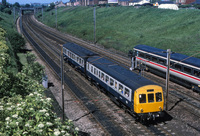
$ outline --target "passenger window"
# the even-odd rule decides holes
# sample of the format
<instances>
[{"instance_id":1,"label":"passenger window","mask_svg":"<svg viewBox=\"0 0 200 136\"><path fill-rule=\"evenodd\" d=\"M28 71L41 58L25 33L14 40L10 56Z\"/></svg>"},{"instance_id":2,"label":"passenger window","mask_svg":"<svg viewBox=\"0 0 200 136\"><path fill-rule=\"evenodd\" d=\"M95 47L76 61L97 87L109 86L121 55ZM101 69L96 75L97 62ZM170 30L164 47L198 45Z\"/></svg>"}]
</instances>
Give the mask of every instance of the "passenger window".
<instances>
[{"instance_id":1,"label":"passenger window","mask_svg":"<svg viewBox=\"0 0 200 136\"><path fill-rule=\"evenodd\" d=\"M109 78L106 74L106 83L109 83Z\"/></svg>"},{"instance_id":2,"label":"passenger window","mask_svg":"<svg viewBox=\"0 0 200 136\"><path fill-rule=\"evenodd\" d=\"M157 58L156 57L152 57L152 61L155 62L157 62Z\"/></svg>"},{"instance_id":3,"label":"passenger window","mask_svg":"<svg viewBox=\"0 0 200 136\"><path fill-rule=\"evenodd\" d=\"M162 100L162 95L159 91L159 93L156 93L156 102L161 102Z\"/></svg>"},{"instance_id":4,"label":"passenger window","mask_svg":"<svg viewBox=\"0 0 200 136\"><path fill-rule=\"evenodd\" d=\"M142 103L146 103L146 94L139 94L139 102Z\"/></svg>"},{"instance_id":5,"label":"passenger window","mask_svg":"<svg viewBox=\"0 0 200 136\"><path fill-rule=\"evenodd\" d=\"M104 73L101 73L101 79L104 80Z\"/></svg>"},{"instance_id":6,"label":"passenger window","mask_svg":"<svg viewBox=\"0 0 200 136\"><path fill-rule=\"evenodd\" d=\"M123 95L123 87L120 83L119 85L119 93L120 91Z\"/></svg>"},{"instance_id":7,"label":"passenger window","mask_svg":"<svg viewBox=\"0 0 200 136\"><path fill-rule=\"evenodd\" d=\"M175 64L175 69L177 69L177 70L181 71L181 65L177 64Z\"/></svg>"},{"instance_id":8,"label":"passenger window","mask_svg":"<svg viewBox=\"0 0 200 136\"><path fill-rule=\"evenodd\" d=\"M151 56L150 55L146 55L146 59L151 60Z\"/></svg>"},{"instance_id":9,"label":"passenger window","mask_svg":"<svg viewBox=\"0 0 200 136\"><path fill-rule=\"evenodd\" d=\"M78 63L79 58L77 55L76 60Z\"/></svg>"},{"instance_id":10,"label":"passenger window","mask_svg":"<svg viewBox=\"0 0 200 136\"><path fill-rule=\"evenodd\" d=\"M165 63L165 60L163 59L159 59L159 62L157 62L163 65L167 65Z\"/></svg>"},{"instance_id":11,"label":"passenger window","mask_svg":"<svg viewBox=\"0 0 200 136\"><path fill-rule=\"evenodd\" d=\"M125 96L128 97L129 97L130 93L129 89L125 88Z\"/></svg>"},{"instance_id":12,"label":"passenger window","mask_svg":"<svg viewBox=\"0 0 200 136\"><path fill-rule=\"evenodd\" d=\"M200 72L195 70L194 71L194 75L198 77L200 77Z\"/></svg>"},{"instance_id":13,"label":"passenger window","mask_svg":"<svg viewBox=\"0 0 200 136\"><path fill-rule=\"evenodd\" d=\"M96 70L96 76L98 76L98 70Z\"/></svg>"},{"instance_id":14,"label":"passenger window","mask_svg":"<svg viewBox=\"0 0 200 136\"><path fill-rule=\"evenodd\" d=\"M153 94L148 94L148 103L150 103L154 102L154 94L152 93Z\"/></svg>"},{"instance_id":15,"label":"passenger window","mask_svg":"<svg viewBox=\"0 0 200 136\"><path fill-rule=\"evenodd\" d=\"M96 76L96 68L94 68L94 73Z\"/></svg>"},{"instance_id":16,"label":"passenger window","mask_svg":"<svg viewBox=\"0 0 200 136\"><path fill-rule=\"evenodd\" d=\"M111 77L110 80L110 86L114 86L114 81Z\"/></svg>"},{"instance_id":17,"label":"passenger window","mask_svg":"<svg viewBox=\"0 0 200 136\"><path fill-rule=\"evenodd\" d=\"M139 53L139 57L140 57L144 58L144 54L140 52Z\"/></svg>"},{"instance_id":18,"label":"passenger window","mask_svg":"<svg viewBox=\"0 0 200 136\"><path fill-rule=\"evenodd\" d=\"M100 77L100 70L99 72L99 79Z\"/></svg>"},{"instance_id":19,"label":"passenger window","mask_svg":"<svg viewBox=\"0 0 200 136\"><path fill-rule=\"evenodd\" d=\"M91 73L93 73L93 66L91 66Z\"/></svg>"},{"instance_id":20,"label":"passenger window","mask_svg":"<svg viewBox=\"0 0 200 136\"><path fill-rule=\"evenodd\" d=\"M189 73L191 73L191 69L186 67L184 67L184 72Z\"/></svg>"},{"instance_id":21,"label":"passenger window","mask_svg":"<svg viewBox=\"0 0 200 136\"><path fill-rule=\"evenodd\" d=\"M117 82L115 80L115 88L117 91Z\"/></svg>"},{"instance_id":22,"label":"passenger window","mask_svg":"<svg viewBox=\"0 0 200 136\"><path fill-rule=\"evenodd\" d=\"M89 63L87 63L87 68L89 72Z\"/></svg>"}]
</instances>

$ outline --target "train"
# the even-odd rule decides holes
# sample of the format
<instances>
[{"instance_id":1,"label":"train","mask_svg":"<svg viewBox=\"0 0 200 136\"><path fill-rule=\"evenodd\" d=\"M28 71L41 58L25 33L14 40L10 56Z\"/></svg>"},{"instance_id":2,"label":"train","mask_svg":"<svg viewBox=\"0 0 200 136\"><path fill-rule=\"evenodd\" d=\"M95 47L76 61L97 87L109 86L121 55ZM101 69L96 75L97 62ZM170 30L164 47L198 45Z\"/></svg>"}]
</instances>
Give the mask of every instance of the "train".
<instances>
[{"instance_id":1,"label":"train","mask_svg":"<svg viewBox=\"0 0 200 136\"><path fill-rule=\"evenodd\" d=\"M200 92L200 59L193 57L192 57L178 53L173 52L170 56L170 71L169 69L170 76L170 80L186 87L192 89L197 92ZM167 65L166 67L167 55L166 50L161 49L153 47L146 45L136 45L133 49L133 69L146 70L151 72L162 77L166 77L166 73Z\"/></svg>"},{"instance_id":2,"label":"train","mask_svg":"<svg viewBox=\"0 0 200 136\"><path fill-rule=\"evenodd\" d=\"M91 83L95 84L98 88L107 94L113 102L114 102L118 105L133 115L141 121L154 120L158 118L162 118L164 115L164 100L163 91L162 87L155 83L131 71L124 66L114 61L100 55L96 53L77 44L69 42L63 45L63 52L64 60L71 65L88 79Z\"/></svg>"}]
</instances>

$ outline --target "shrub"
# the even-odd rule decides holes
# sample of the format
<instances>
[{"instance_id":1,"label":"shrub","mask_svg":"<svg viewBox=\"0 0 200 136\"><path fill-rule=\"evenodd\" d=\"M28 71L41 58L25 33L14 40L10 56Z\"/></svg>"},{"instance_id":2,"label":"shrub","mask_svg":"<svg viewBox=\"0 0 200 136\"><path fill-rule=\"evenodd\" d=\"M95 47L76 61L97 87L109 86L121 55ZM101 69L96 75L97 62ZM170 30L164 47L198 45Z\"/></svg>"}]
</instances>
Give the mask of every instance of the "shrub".
<instances>
[{"instance_id":1,"label":"shrub","mask_svg":"<svg viewBox=\"0 0 200 136\"><path fill-rule=\"evenodd\" d=\"M78 128L75 128L71 121L69 120L62 123L59 118L57 118L56 114L52 112L51 99L52 98L44 98L42 91L43 90L38 90L37 92L31 93L24 98L26 99L24 99L19 95L15 97L10 98L6 97L0 100L0 127L1 125L0 131L0 135L21 135L25 136L30 135L45 135L43 136L50 135L61 135L59 136L67 135L71 134L76 135L78 134Z\"/></svg>"},{"instance_id":2,"label":"shrub","mask_svg":"<svg viewBox=\"0 0 200 136\"><path fill-rule=\"evenodd\" d=\"M8 38L12 46L15 53L19 52L19 51L23 46L24 48L25 42L25 41L21 35L16 32L12 32L14 33L9 33L8 36Z\"/></svg>"}]
</instances>

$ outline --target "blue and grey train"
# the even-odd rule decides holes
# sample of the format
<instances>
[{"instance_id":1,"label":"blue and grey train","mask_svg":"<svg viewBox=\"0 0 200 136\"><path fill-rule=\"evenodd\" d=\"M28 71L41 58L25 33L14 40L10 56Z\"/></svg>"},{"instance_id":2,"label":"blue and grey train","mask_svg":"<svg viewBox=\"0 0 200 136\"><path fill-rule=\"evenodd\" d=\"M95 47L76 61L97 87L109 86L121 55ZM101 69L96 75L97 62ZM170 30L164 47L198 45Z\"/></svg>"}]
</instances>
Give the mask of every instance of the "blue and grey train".
<instances>
[{"instance_id":1,"label":"blue and grey train","mask_svg":"<svg viewBox=\"0 0 200 136\"><path fill-rule=\"evenodd\" d=\"M125 108L132 114L138 117L143 120L147 120L154 119L163 115L164 102L163 93L162 87L151 81L139 75L134 73L122 66L117 63L99 55L83 47L73 43L67 43L63 45L63 53L66 60L84 74L90 81L95 82L98 87L103 88L106 93L109 94L110 98L119 105Z\"/></svg>"}]
</instances>

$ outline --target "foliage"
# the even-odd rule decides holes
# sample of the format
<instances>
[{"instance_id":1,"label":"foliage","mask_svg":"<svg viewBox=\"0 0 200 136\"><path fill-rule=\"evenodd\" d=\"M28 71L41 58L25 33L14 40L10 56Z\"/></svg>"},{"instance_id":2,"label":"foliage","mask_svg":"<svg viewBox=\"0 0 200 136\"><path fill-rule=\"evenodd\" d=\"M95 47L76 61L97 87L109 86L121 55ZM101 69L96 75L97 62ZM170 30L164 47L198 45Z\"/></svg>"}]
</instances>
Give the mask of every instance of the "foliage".
<instances>
[{"instance_id":1,"label":"foliage","mask_svg":"<svg viewBox=\"0 0 200 136\"><path fill-rule=\"evenodd\" d=\"M71 121L70 120L66 121L62 124L59 118L56 117L55 113L52 112L52 107L51 98L45 98L43 95L43 89L36 91L27 95L24 100L20 95L11 98L5 97L4 98L0 100L0 127L1 125L0 131L0 135L2 136L15 135L21 135L25 136L32 135L45 135L43 136L51 135L58 136L58 135L62 136L71 134L76 135L78 134L78 128L75 128Z\"/></svg>"},{"instance_id":2,"label":"foliage","mask_svg":"<svg viewBox=\"0 0 200 136\"><path fill-rule=\"evenodd\" d=\"M27 57L28 63L29 64L24 65L22 70L21 72L25 74L27 76L33 80L35 80L40 83L42 82L42 78L44 75L44 67L37 62L32 61L34 60L34 57L30 57L29 53Z\"/></svg>"},{"instance_id":3,"label":"foliage","mask_svg":"<svg viewBox=\"0 0 200 136\"><path fill-rule=\"evenodd\" d=\"M5 8L3 11L6 13L11 15L12 12L10 8Z\"/></svg>"},{"instance_id":4,"label":"foliage","mask_svg":"<svg viewBox=\"0 0 200 136\"><path fill-rule=\"evenodd\" d=\"M50 3L50 5L46 10L46 11L50 11L55 8L55 4L54 3Z\"/></svg>"},{"instance_id":5,"label":"foliage","mask_svg":"<svg viewBox=\"0 0 200 136\"><path fill-rule=\"evenodd\" d=\"M17 3L16 1L13 5L13 7L18 7L19 9L20 5L18 2Z\"/></svg>"},{"instance_id":6,"label":"foliage","mask_svg":"<svg viewBox=\"0 0 200 136\"><path fill-rule=\"evenodd\" d=\"M171 49L176 52L188 55L192 55L196 51L200 50L200 44L199 40L200 30L199 26L200 18L200 11L192 9L181 9L177 11L171 10L166 10L154 8L142 8L137 9L133 7L96 7L96 43L102 45L107 48L113 48L122 51L127 54L127 52L135 46L139 44L144 44L155 47L163 49ZM62 31L76 36L85 40L93 41L94 30L93 11L93 7L66 7L65 10L60 8L59 7L57 17L58 23L58 29ZM44 23L52 27L55 27L55 15L51 15L51 12L44 12L43 24ZM200 56L194 56L199 58Z\"/></svg>"},{"instance_id":7,"label":"foliage","mask_svg":"<svg viewBox=\"0 0 200 136\"><path fill-rule=\"evenodd\" d=\"M11 44L13 48L15 53L19 52L20 48L21 50L23 46L24 48L25 42L25 41L21 35L16 32L12 33L9 33L8 37Z\"/></svg>"},{"instance_id":8,"label":"foliage","mask_svg":"<svg viewBox=\"0 0 200 136\"><path fill-rule=\"evenodd\" d=\"M44 87L40 84L42 77L43 73L43 67L39 63L35 62L36 57L31 54L27 55L28 64L24 65L22 71L17 73L12 72L7 70L11 62L10 52L13 52L12 46L8 47L11 42L15 47L15 51L19 51L19 50L23 44L20 43L23 41L19 35L17 36L12 29L6 29L10 31L8 35L5 30L0 27L0 116L0 135L2 136L21 135L25 136L32 135L50 135L55 136L74 135L78 135L78 128L75 128L71 121L69 120L62 123L59 118L56 117L55 113L52 112L52 104L50 98L45 98L44 93L43 95ZM4 21L10 18L4 19L3 15L3 21ZM11 39L14 41L7 41ZM0 24L3 22L1 20ZM10 34L13 32L13 35ZM9 38L6 38L7 35ZM6 16L8 15L2 14ZM16 43L12 42L15 41Z\"/></svg>"},{"instance_id":9,"label":"foliage","mask_svg":"<svg viewBox=\"0 0 200 136\"><path fill-rule=\"evenodd\" d=\"M198 9L200 9L200 5L198 4L194 4L196 5L192 6Z\"/></svg>"},{"instance_id":10,"label":"foliage","mask_svg":"<svg viewBox=\"0 0 200 136\"><path fill-rule=\"evenodd\" d=\"M30 4L26 4L25 7L29 8L30 6L31 8Z\"/></svg>"}]
</instances>

